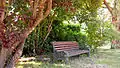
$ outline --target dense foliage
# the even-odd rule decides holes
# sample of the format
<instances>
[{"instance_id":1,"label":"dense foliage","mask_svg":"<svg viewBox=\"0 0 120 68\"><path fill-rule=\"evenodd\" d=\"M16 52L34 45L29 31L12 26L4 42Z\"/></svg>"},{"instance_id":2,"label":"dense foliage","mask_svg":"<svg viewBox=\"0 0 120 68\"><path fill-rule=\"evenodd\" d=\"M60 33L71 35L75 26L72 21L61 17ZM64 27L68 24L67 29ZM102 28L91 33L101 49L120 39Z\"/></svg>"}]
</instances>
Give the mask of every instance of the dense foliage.
<instances>
[{"instance_id":1,"label":"dense foliage","mask_svg":"<svg viewBox=\"0 0 120 68\"><path fill-rule=\"evenodd\" d=\"M55 41L75 41L79 42L80 46L85 47L89 46L91 49L95 49L99 46L103 46L101 45L104 44L104 41L110 40L111 36L111 34L106 34L110 31L111 27L110 23L109 22L105 22L101 20L98 16L98 8L100 8L102 3L102 0L97 1L95 0L88 0L90 1L84 0L73 0L65 2L61 0L60 0L60 4L59 1L54 1L55 4L53 4L53 10L52 10L50 15L38 26L37 27L32 33L26 41L25 45L26 45L24 50L29 53L34 52L38 54L42 54L44 51L44 53L48 52L52 52L52 47L50 43L50 42ZM49 36L47 36L48 33L51 28L49 27L52 21L52 32L51 30ZM48 37L47 38L47 39L44 38ZM70 4L72 3L73 5ZM68 23L65 23L66 22Z\"/></svg>"},{"instance_id":2,"label":"dense foliage","mask_svg":"<svg viewBox=\"0 0 120 68\"><path fill-rule=\"evenodd\" d=\"M49 35L45 41L44 40L48 32L48 28L49 24L47 21L47 23L45 22L37 27L37 29L30 35L25 44L26 46L24 50L26 50L23 52L27 52L27 50L29 54L34 51L35 51L34 49L36 48L36 52L37 54L41 54L45 53L46 54L48 52L52 52L52 47L50 43L50 42L55 41L77 41L79 43L80 47L84 48L89 46L90 48L94 50L95 49L99 46L103 46L101 45L104 44L105 41L111 41L111 39L112 39L114 35L112 36L110 32L113 32L111 31L112 25L111 27L110 22L104 22L97 17L96 16L96 15L92 17L91 18L91 13L90 15L88 14L81 13L76 15L77 19L75 20L74 16L71 20L71 21L54 20L52 26L52 30ZM42 26L44 25L44 27L39 27L39 26L43 25Z\"/></svg>"}]
</instances>

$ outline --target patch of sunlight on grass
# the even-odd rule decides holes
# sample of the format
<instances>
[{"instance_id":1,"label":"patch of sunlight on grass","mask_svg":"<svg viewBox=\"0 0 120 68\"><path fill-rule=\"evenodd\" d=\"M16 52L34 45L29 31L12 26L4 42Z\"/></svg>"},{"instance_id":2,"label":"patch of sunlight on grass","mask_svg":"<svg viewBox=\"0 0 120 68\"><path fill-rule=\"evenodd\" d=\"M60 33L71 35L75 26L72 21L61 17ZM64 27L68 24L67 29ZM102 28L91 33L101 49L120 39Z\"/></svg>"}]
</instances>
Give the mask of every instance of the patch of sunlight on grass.
<instances>
[{"instance_id":1,"label":"patch of sunlight on grass","mask_svg":"<svg viewBox=\"0 0 120 68\"><path fill-rule=\"evenodd\" d=\"M70 67L70 65L62 64L54 64L54 66L56 66L59 67L57 66L62 67Z\"/></svg>"},{"instance_id":2,"label":"patch of sunlight on grass","mask_svg":"<svg viewBox=\"0 0 120 68\"><path fill-rule=\"evenodd\" d=\"M38 62L33 61L29 62L20 62L17 64L29 64L40 65L42 64L42 62Z\"/></svg>"},{"instance_id":3,"label":"patch of sunlight on grass","mask_svg":"<svg viewBox=\"0 0 120 68\"><path fill-rule=\"evenodd\" d=\"M20 63L16 64L16 68L39 68L40 65L42 65L42 62L28 61L30 62L18 62Z\"/></svg>"},{"instance_id":4,"label":"patch of sunlight on grass","mask_svg":"<svg viewBox=\"0 0 120 68\"><path fill-rule=\"evenodd\" d=\"M120 57L118 57L119 58L120 60Z\"/></svg>"},{"instance_id":5,"label":"patch of sunlight on grass","mask_svg":"<svg viewBox=\"0 0 120 68\"><path fill-rule=\"evenodd\" d=\"M60 64L53 64L40 62L31 61L27 62L29 61L25 62L19 62L16 66L16 68L70 68L70 65L62 64L58 63Z\"/></svg>"},{"instance_id":6,"label":"patch of sunlight on grass","mask_svg":"<svg viewBox=\"0 0 120 68\"><path fill-rule=\"evenodd\" d=\"M17 68L23 68L23 66L17 66Z\"/></svg>"}]
</instances>

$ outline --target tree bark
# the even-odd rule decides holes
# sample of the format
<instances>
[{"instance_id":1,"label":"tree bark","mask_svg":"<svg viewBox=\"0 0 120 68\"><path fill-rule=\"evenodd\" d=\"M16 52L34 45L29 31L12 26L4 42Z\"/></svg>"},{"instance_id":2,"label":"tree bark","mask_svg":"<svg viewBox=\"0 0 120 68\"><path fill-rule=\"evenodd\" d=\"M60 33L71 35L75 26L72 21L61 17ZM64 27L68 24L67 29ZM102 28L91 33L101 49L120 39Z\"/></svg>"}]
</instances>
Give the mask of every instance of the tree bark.
<instances>
[{"instance_id":1,"label":"tree bark","mask_svg":"<svg viewBox=\"0 0 120 68\"><path fill-rule=\"evenodd\" d=\"M0 68L13 68L15 65L16 60L21 56L23 50L24 42L25 41L20 41L19 44L17 44L16 48L8 48L2 47L1 53L0 56Z\"/></svg>"},{"instance_id":2,"label":"tree bark","mask_svg":"<svg viewBox=\"0 0 120 68\"><path fill-rule=\"evenodd\" d=\"M3 47L2 46L0 57L0 68L4 68L5 63L7 58L7 53L8 55L9 50Z\"/></svg>"},{"instance_id":3,"label":"tree bark","mask_svg":"<svg viewBox=\"0 0 120 68\"><path fill-rule=\"evenodd\" d=\"M14 68L17 61L20 57L22 54L23 49L25 41L24 40L21 42L20 43L16 49L11 56L11 58L6 61L8 61L10 62L7 62L5 68Z\"/></svg>"}]
</instances>

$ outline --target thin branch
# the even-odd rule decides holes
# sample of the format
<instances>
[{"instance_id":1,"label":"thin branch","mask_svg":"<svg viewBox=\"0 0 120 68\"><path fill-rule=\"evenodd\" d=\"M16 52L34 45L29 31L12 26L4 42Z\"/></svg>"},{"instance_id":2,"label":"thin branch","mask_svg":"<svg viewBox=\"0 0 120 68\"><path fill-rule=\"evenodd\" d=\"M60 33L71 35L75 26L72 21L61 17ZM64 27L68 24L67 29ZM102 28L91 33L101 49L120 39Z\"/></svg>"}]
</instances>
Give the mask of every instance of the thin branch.
<instances>
[{"instance_id":1,"label":"thin branch","mask_svg":"<svg viewBox=\"0 0 120 68\"><path fill-rule=\"evenodd\" d=\"M33 0L29 0L30 8L31 11L33 11L33 10L34 4L33 6L34 2Z\"/></svg>"},{"instance_id":2,"label":"thin branch","mask_svg":"<svg viewBox=\"0 0 120 68\"><path fill-rule=\"evenodd\" d=\"M8 0L8 4L11 5L13 2L13 0Z\"/></svg>"},{"instance_id":3,"label":"thin branch","mask_svg":"<svg viewBox=\"0 0 120 68\"><path fill-rule=\"evenodd\" d=\"M104 3L105 5L108 9L111 14L112 15L113 15L112 10L113 10L112 7L110 7L106 1L107 0L104 0Z\"/></svg>"},{"instance_id":4,"label":"thin branch","mask_svg":"<svg viewBox=\"0 0 120 68\"><path fill-rule=\"evenodd\" d=\"M45 18L49 15L50 11L52 8L52 0L48 0L47 9L45 13L44 14L44 18Z\"/></svg>"},{"instance_id":5,"label":"thin branch","mask_svg":"<svg viewBox=\"0 0 120 68\"><path fill-rule=\"evenodd\" d=\"M5 6L5 1L7 0L0 0L0 7L4 8Z\"/></svg>"},{"instance_id":6,"label":"thin branch","mask_svg":"<svg viewBox=\"0 0 120 68\"><path fill-rule=\"evenodd\" d=\"M40 10L40 15L37 17L37 19L36 19L37 21L36 21L36 25L35 26L37 26L40 23L41 20L45 19L49 15L52 8L52 0L47 0L47 9L46 10L45 13L43 12L44 8L41 8L41 10ZM45 3L45 1L43 3ZM43 14L44 14L44 15Z\"/></svg>"},{"instance_id":7,"label":"thin branch","mask_svg":"<svg viewBox=\"0 0 120 68\"><path fill-rule=\"evenodd\" d=\"M39 5L41 6L42 4L43 8L39 9L39 14L37 14L38 15L37 18L35 19L35 21L33 21L29 25L31 25L31 26L29 26L21 33L24 34L25 37L28 37L29 34L35 29L35 27L39 24L40 24L42 20L48 16L52 8L52 0L41 0L40 4ZM45 9L44 7L46 6L45 4L46 4L45 2L47 1L47 8L46 10L45 13L44 13L44 9ZM37 8L36 8L37 9ZM43 15L44 14L44 15ZM31 24L32 24L32 25Z\"/></svg>"},{"instance_id":8,"label":"thin branch","mask_svg":"<svg viewBox=\"0 0 120 68\"><path fill-rule=\"evenodd\" d=\"M35 20L37 13L37 9L39 2L39 0L35 0L34 2L33 11L33 17Z\"/></svg>"}]
</instances>

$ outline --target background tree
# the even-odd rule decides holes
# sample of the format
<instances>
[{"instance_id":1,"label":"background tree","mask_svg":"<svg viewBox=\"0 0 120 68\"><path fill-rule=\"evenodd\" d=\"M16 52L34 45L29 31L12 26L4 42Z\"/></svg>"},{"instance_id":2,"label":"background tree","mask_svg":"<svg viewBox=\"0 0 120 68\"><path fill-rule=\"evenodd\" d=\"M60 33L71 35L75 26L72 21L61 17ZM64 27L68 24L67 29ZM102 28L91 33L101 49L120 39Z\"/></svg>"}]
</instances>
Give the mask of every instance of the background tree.
<instances>
[{"instance_id":1,"label":"background tree","mask_svg":"<svg viewBox=\"0 0 120 68\"><path fill-rule=\"evenodd\" d=\"M111 29L115 31L112 32L115 32L111 34L115 36L115 39L114 37L112 41L118 41L120 39L119 34L120 36L119 30L120 32L120 2L119 4L120 0L113 0L113 4L112 5L114 6L111 6L107 0L104 0L104 3L105 5L109 11L112 17L112 21L111 19L113 26L114 24L115 29ZM110 47L116 47L114 46L110 45L112 46Z\"/></svg>"},{"instance_id":2,"label":"background tree","mask_svg":"<svg viewBox=\"0 0 120 68\"><path fill-rule=\"evenodd\" d=\"M115 6L111 7L106 0L104 0L104 3L108 9L111 14L112 18L112 23L114 24L118 31L120 31L120 10L119 12L120 8L120 2L119 4L120 0L114 0L114 4L113 5Z\"/></svg>"}]
</instances>

